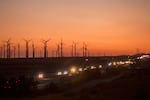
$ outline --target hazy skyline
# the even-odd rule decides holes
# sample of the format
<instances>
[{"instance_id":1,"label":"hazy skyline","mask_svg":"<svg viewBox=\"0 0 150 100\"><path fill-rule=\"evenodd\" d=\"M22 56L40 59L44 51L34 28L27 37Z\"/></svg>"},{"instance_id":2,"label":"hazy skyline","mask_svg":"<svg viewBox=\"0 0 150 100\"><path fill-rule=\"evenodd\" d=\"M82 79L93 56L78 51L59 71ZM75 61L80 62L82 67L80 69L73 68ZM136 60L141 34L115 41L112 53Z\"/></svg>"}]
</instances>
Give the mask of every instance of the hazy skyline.
<instances>
[{"instance_id":1,"label":"hazy skyline","mask_svg":"<svg viewBox=\"0 0 150 100\"><path fill-rule=\"evenodd\" d=\"M82 44L85 41L88 45L89 50L91 53L100 53L102 56L104 52L107 55L114 54L112 55L125 54L131 54L135 53L137 48L142 52L150 52L149 40L150 36L150 1L148 0L0 0L0 41L1 41L0 45L2 45L2 41L11 38L12 42L17 45L18 42L20 42L23 50L25 43L22 38L28 39L32 39L35 43L37 49L42 47L41 39L45 39L52 38L48 45L50 52L56 49L56 45L62 38L65 44L64 47L65 51L70 53L71 45L72 41L78 42L78 50L81 50Z\"/></svg>"}]
</instances>

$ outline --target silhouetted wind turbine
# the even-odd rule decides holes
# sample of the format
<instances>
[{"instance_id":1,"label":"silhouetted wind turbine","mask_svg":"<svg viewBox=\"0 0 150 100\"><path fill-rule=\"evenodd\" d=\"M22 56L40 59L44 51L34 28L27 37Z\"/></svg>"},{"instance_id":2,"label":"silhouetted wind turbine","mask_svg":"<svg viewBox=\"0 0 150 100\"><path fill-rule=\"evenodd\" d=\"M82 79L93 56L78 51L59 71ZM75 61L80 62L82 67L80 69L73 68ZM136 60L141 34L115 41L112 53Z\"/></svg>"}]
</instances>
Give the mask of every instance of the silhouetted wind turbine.
<instances>
[{"instance_id":1,"label":"silhouetted wind turbine","mask_svg":"<svg viewBox=\"0 0 150 100\"><path fill-rule=\"evenodd\" d=\"M60 49L60 56L63 57L63 46L64 44L62 39L61 38Z\"/></svg>"},{"instance_id":2,"label":"silhouetted wind turbine","mask_svg":"<svg viewBox=\"0 0 150 100\"><path fill-rule=\"evenodd\" d=\"M83 54L83 58L85 55L85 43L83 43L83 48L82 46Z\"/></svg>"},{"instance_id":3,"label":"silhouetted wind turbine","mask_svg":"<svg viewBox=\"0 0 150 100\"><path fill-rule=\"evenodd\" d=\"M87 55L87 44L85 44L85 58Z\"/></svg>"},{"instance_id":4,"label":"silhouetted wind turbine","mask_svg":"<svg viewBox=\"0 0 150 100\"><path fill-rule=\"evenodd\" d=\"M47 40L42 40L42 42L44 45L44 58L47 58L47 52L48 54L47 49L47 43L51 40L49 39Z\"/></svg>"},{"instance_id":5,"label":"silhouetted wind turbine","mask_svg":"<svg viewBox=\"0 0 150 100\"><path fill-rule=\"evenodd\" d=\"M55 57L55 51L57 50L52 50L52 57Z\"/></svg>"},{"instance_id":6,"label":"silhouetted wind turbine","mask_svg":"<svg viewBox=\"0 0 150 100\"><path fill-rule=\"evenodd\" d=\"M35 47L33 42L32 45L32 57L35 58Z\"/></svg>"},{"instance_id":7,"label":"silhouetted wind turbine","mask_svg":"<svg viewBox=\"0 0 150 100\"><path fill-rule=\"evenodd\" d=\"M6 42L5 40L7 48L6 51L7 49L7 58L10 58L11 52L11 48L10 44L11 46L10 40L9 38Z\"/></svg>"},{"instance_id":8,"label":"silhouetted wind turbine","mask_svg":"<svg viewBox=\"0 0 150 100\"><path fill-rule=\"evenodd\" d=\"M14 58L16 58L16 47L14 45Z\"/></svg>"},{"instance_id":9,"label":"silhouetted wind turbine","mask_svg":"<svg viewBox=\"0 0 150 100\"><path fill-rule=\"evenodd\" d=\"M90 51L88 49L88 58L90 55Z\"/></svg>"},{"instance_id":10,"label":"silhouetted wind turbine","mask_svg":"<svg viewBox=\"0 0 150 100\"><path fill-rule=\"evenodd\" d=\"M18 58L20 58L20 44L18 42Z\"/></svg>"},{"instance_id":11,"label":"silhouetted wind turbine","mask_svg":"<svg viewBox=\"0 0 150 100\"><path fill-rule=\"evenodd\" d=\"M26 43L26 58L30 57L29 56L29 42L32 40L28 40L24 39L24 40Z\"/></svg>"},{"instance_id":12,"label":"silhouetted wind turbine","mask_svg":"<svg viewBox=\"0 0 150 100\"><path fill-rule=\"evenodd\" d=\"M83 49L82 47L83 51L83 56L86 57L87 55L87 43L86 45L83 41Z\"/></svg>"},{"instance_id":13,"label":"silhouetted wind turbine","mask_svg":"<svg viewBox=\"0 0 150 100\"><path fill-rule=\"evenodd\" d=\"M77 55L77 51L76 50L77 46L77 42L73 42L74 46L74 54L75 58Z\"/></svg>"},{"instance_id":14,"label":"silhouetted wind turbine","mask_svg":"<svg viewBox=\"0 0 150 100\"><path fill-rule=\"evenodd\" d=\"M3 47L3 51L4 55L3 58L5 58L6 54L6 46L4 42Z\"/></svg>"},{"instance_id":15,"label":"silhouetted wind turbine","mask_svg":"<svg viewBox=\"0 0 150 100\"><path fill-rule=\"evenodd\" d=\"M71 49L71 55L73 58L74 54L74 42L72 42Z\"/></svg>"},{"instance_id":16,"label":"silhouetted wind turbine","mask_svg":"<svg viewBox=\"0 0 150 100\"><path fill-rule=\"evenodd\" d=\"M1 45L0 50L0 58L2 58L2 49L3 49Z\"/></svg>"},{"instance_id":17,"label":"silhouetted wind turbine","mask_svg":"<svg viewBox=\"0 0 150 100\"><path fill-rule=\"evenodd\" d=\"M59 57L60 57L60 46L61 45L57 44L56 56Z\"/></svg>"},{"instance_id":18,"label":"silhouetted wind turbine","mask_svg":"<svg viewBox=\"0 0 150 100\"><path fill-rule=\"evenodd\" d=\"M40 58L42 58L42 50L40 50Z\"/></svg>"}]
</instances>

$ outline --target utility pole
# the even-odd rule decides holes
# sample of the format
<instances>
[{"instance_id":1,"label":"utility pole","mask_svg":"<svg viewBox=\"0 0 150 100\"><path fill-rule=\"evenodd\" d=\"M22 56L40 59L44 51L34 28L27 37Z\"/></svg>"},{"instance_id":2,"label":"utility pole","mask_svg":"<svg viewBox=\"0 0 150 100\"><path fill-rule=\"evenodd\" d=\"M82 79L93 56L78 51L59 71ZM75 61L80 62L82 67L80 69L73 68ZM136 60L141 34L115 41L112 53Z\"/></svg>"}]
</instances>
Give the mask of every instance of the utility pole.
<instances>
[{"instance_id":1,"label":"utility pole","mask_svg":"<svg viewBox=\"0 0 150 100\"><path fill-rule=\"evenodd\" d=\"M26 43L26 58L29 58L29 42L32 40L25 40L24 38L24 40Z\"/></svg>"}]
</instances>

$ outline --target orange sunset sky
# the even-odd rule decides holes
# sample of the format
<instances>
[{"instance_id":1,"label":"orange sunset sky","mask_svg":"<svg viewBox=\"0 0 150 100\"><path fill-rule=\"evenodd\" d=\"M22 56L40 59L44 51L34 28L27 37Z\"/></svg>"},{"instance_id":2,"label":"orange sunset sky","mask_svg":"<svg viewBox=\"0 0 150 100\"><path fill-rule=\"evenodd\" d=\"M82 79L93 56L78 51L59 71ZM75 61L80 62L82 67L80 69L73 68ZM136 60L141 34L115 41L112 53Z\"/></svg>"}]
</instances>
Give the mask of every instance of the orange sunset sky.
<instances>
[{"instance_id":1,"label":"orange sunset sky","mask_svg":"<svg viewBox=\"0 0 150 100\"><path fill-rule=\"evenodd\" d=\"M0 45L2 46L3 42L1 41L5 41L10 38L13 46L17 45L18 41L21 45L22 55L25 48L25 43L22 39L32 39L35 44L37 55L41 49L42 51L43 44L41 43L41 39L46 39L50 38L52 40L48 44L49 55L52 55L52 53L56 48L56 44L60 42L61 39L63 39L64 45L64 51L65 55L69 55L71 50L71 45L73 41L77 42L77 49L79 54L81 54L82 43L86 42L88 46L88 49L91 55L95 55L97 54L102 55L106 54L107 55L134 54L135 54L137 49L141 52L150 53L150 0L0 0ZM31 42L30 45L31 48Z\"/></svg>"}]
</instances>

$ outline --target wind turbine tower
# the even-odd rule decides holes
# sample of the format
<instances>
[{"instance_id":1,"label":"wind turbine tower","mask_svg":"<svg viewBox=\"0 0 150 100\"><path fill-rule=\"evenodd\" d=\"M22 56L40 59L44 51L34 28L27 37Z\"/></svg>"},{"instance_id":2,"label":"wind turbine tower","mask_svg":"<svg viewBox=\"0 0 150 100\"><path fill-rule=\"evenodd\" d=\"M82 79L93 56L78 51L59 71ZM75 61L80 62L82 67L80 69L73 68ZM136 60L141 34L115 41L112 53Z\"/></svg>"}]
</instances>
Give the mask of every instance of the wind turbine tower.
<instances>
[{"instance_id":1,"label":"wind turbine tower","mask_svg":"<svg viewBox=\"0 0 150 100\"><path fill-rule=\"evenodd\" d=\"M10 40L9 38L6 42L5 40L7 48L7 58L10 58L11 52L11 50L10 43L11 45Z\"/></svg>"},{"instance_id":2,"label":"wind turbine tower","mask_svg":"<svg viewBox=\"0 0 150 100\"><path fill-rule=\"evenodd\" d=\"M0 58L2 58L2 51L3 49L1 45L0 50Z\"/></svg>"},{"instance_id":3,"label":"wind turbine tower","mask_svg":"<svg viewBox=\"0 0 150 100\"><path fill-rule=\"evenodd\" d=\"M20 58L20 44L18 42L18 58Z\"/></svg>"},{"instance_id":4,"label":"wind turbine tower","mask_svg":"<svg viewBox=\"0 0 150 100\"><path fill-rule=\"evenodd\" d=\"M40 50L40 58L42 58L42 50Z\"/></svg>"},{"instance_id":5,"label":"wind turbine tower","mask_svg":"<svg viewBox=\"0 0 150 100\"><path fill-rule=\"evenodd\" d=\"M5 58L6 54L6 46L4 42L3 47L4 45L3 50L4 55L3 58Z\"/></svg>"},{"instance_id":6,"label":"wind turbine tower","mask_svg":"<svg viewBox=\"0 0 150 100\"><path fill-rule=\"evenodd\" d=\"M82 46L83 54L83 58L85 55L85 43L83 43L83 48Z\"/></svg>"},{"instance_id":7,"label":"wind turbine tower","mask_svg":"<svg viewBox=\"0 0 150 100\"><path fill-rule=\"evenodd\" d=\"M14 58L16 58L16 47L14 45Z\"/></svg>"},{"instance_id":8,"label":"wind turbine tower","mask_svg":"<svg viewBox=\"0 0 150 100\"><path fill-rule=\"evenodd\" d=\"M47 43L51 40L49 39L47 40L42 40L42 42L44 45L44 58L47 58L47 54L48 56L47 52L48 54L47 49Z\"/></svg>"},{"instance_id":9,"label":"wind turbine tower","mask_svg":"<svg viewBox=\"0 0 150 100\"><path fill-rule=\"evenodd\" d=\"M32 44L32 55L34 59L35 57L35 47L33 42Z\"/></svg>"},{"instance_id":10,"label":"wind turbine tower","mask_svg":"<svg viewBox=\"0 0 150 100\"><path fill-rule=\"evenodd\" d=\"M87 44L85 44L85 58L87 55Z\"/></svg>"},{"instance_id":11,"label":"wind turbine tower","mask_svg":"<svg viewBox=\"0 0 150 100\"><path fill-rule=\"evenodd\" d=\"M57 51L57 56L60 57L60 46L61 45L57 44L57 48L56 53Z\"/></svg>"},{"instance_id":12,"label":"wind turbine tower","mask_svg":"<svg viewBox=\"0 0 150 100\"><path fill-rule=\"evenodd\" d=\"M73 58L74 54L74 41L71 46L71 55Z\"/></svg>"},{"instance_id":13,"label":"wind turbine tower","mask_svg":"<svg viewBox=\"0 0 150 100\"><path fill-rule=\"evenodd\" d=\"M76 58L77 54L77 50L76 52L77 44L78 43L74 42L74 55Z\"/></svg>"},{"instance_id":14,"label":"wind turbine tower","mask_svg":"<svg viewBox=\"0 0 150 100\"><path fill-rule=\"evenodd\" d=\"M83 56L86 57L87 55L87 44L83 43Z\"/></svg>"},{"instance_id":15,"label":"wind turbine tower","mask_svg":"<svg viewBox=\"0 0 150 100\"><path fill-rule=\"evenodd\" d=\"M24 40L26 43L26 58L29 58L29 42L32 40L25 40L24 38Z\"/></svg>"},{"instance_id":16,"label":"wind turbine tower","mask_svg":"<svg viewBox=\"0 0 150 100\"><path fill-rule=\"evenodd\" d=\"M60 49L60 56L63 57L63 42L61 38Z\"/></svg>"}]
</instances>

